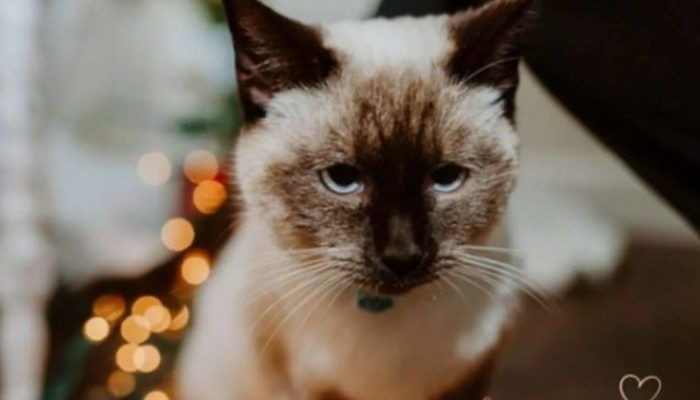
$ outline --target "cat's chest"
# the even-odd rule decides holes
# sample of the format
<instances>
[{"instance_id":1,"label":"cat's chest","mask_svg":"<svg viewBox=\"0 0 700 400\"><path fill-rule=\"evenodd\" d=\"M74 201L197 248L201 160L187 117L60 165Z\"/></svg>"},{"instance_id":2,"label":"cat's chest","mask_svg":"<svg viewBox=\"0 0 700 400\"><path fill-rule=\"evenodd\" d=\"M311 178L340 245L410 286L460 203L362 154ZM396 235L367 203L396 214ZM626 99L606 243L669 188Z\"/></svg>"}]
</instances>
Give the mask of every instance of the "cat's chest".
<instances>
[{"instance_id":1,"label":"cat's chest","mask_svg":"<svg viewBox=\"0 0 700 400\"><path fill-rule=\"evenodd\" d=\"M304 326L291 324L285 342L288 358L287 373L294 398L313 400L339 399L348 400L433 400L473 371L479 353L488 351L497 340L496 335L481 330L480 319L452 298L429 297L408 299L404 305L399 298L396 308L376 314L357 308L350 294L330 312L300 322Z\"/></svg>"}]
</instances>

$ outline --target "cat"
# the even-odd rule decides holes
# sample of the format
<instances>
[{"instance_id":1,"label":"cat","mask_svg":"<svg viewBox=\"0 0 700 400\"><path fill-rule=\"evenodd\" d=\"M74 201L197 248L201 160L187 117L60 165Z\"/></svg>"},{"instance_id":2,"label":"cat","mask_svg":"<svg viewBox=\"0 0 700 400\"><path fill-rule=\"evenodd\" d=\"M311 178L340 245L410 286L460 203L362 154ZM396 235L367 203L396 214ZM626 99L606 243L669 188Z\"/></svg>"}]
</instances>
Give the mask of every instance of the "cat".
<instances>
[{"instance_id":1,"label":"cat","mask_svg":"<svg viewBox=\"0 0 700 400\"><path fill-rule=\"evenodd\" d=\"M178 362L179 399L228 399L388 400L481 399L485 394L490 369L512 320L523 278L510 257L506 206L517 177L519 141L514 124L514 98L518 84L518 46L536 6L532 0L495 0L452 16L411 17L309 26L290 20L255 0L225 0L236 53L237 75L245 120L234 153L234 178L242 209L237 232L221 253L214 276L197 297L194 324Z\"/></svg>"}]
</instances>

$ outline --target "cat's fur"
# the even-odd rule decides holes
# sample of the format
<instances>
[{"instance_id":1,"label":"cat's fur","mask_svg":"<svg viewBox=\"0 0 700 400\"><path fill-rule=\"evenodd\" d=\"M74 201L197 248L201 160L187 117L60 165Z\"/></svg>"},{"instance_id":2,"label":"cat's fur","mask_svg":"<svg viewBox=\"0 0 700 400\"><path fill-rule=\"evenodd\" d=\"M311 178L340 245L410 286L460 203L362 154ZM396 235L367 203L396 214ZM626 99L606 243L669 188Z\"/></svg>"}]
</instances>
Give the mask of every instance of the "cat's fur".
<instances>
[{"instance_id":1,"label":"cat's fur","mask_svg":"<svg viewBox=\"0 0 700 400\"><path fill-rule=\"evenodd\" d=\"M480 399L488 369L507 326L514 303L514 281L494 274L487 294L465 280L444 280L469 245L509 246L503 213L516 177L518 140L513 123L514 95L517 85L517 43L533 7L531 0L495 0L482 7L451 16L341 23L314 28L295 23L253 0L227 0L226 4L236 48L239 83L246 119L235 153L235 176L245 212L237 234L221 255L217 272L198 298L195 324L180 362L180 396L184 399L308 399L385 400ZM388 277L380 262L382 250L397 237L412 239L427 255L419 271L402 279ZM366 178L367 189L358 195L338 196L325 189L317 172L337 162L357 166ZM431 172L447 161L470 167L472 175L457 192L441 195L430 192L424 183ZM396 295L394 308L378 315L356 307L355 288Z\"/></svg>"}]
</instances>

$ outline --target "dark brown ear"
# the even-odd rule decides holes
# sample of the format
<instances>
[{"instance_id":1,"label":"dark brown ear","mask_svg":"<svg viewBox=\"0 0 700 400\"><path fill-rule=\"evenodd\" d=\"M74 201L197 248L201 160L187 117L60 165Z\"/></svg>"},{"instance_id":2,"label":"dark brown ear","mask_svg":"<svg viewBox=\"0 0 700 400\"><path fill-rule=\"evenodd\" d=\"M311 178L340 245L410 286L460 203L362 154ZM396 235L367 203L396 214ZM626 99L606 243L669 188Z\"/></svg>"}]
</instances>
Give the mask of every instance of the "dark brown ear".
<instances>
[{"instance_id":1,"label":"dark brown ear","mask_svg":"<svg viewBox=\"0 0 700 400\"><path fill-rule=\"evenodd\" d=\"M523 35L534 16L537 0L493 0L480 7L455 14L450 20L450 29L456 48L448 63L448 72L461 82L473 84L485 84L501 88L505 98L512 106L512 99L518 84L518 66L520 54L519 49Z\"/></svg>"},{"instance_id":2,"label":"dark brown ear","mask_svg":"<svg viewBox=\"0 0 700 400\"><path fill-rule=\"evenodd\" d=\"M332 52L323 46L321 34L318 30L287 18L277 13L256 0L223 0L234 42L238 84L246 122L253 122L265 116L265 108L269 100L278 92L298 86L310 86L325 80L338 65Z\"/></svg>"}]
</instances>

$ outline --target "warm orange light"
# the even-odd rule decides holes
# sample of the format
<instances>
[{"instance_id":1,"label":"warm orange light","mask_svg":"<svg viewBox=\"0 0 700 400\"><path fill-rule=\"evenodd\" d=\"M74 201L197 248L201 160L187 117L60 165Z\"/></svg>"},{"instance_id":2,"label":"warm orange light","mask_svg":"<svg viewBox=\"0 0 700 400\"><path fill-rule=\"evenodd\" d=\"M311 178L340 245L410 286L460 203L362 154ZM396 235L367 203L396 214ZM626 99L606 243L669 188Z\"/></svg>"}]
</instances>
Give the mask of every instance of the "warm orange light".
<instances>
[{"instance_id":1,"label":"warm orange light","mask_svg":"<svg viewBox=\"0 0 700 400\"><path fill-rule=\"evenodd\" d=\"M160 391L150 391L144 398L144 400L169 400L169 398L164 392Z\"/></svg>"},{"instance_id":2,"label":"warm orange light","mask_svg":"<svg viewBox=\"0 0 700 400\"><path fill-rule=\"evenodd\" d=\"M121 325L121 335L126 342L133 344L141 344L150 338L150 327L147 319L139 315L132 315L124 320Z\"/></svg>"},{"instance_id":3,"label":"warm orange light","mask_svg":"<svg viewBox=\"0 0 700 400\"><path fill-rule=\"evenodd\" d=\"M158 306L162 305L161 301L157 297L153 296L142 296L136 300L133 304L131 308L132 314L136 315L145 316L145 314L150 308L154 306Z\"/></svg>"},{"instance_id":4,"label":"warm orange light","mask_svg":"<svg viewBox=\"0 0 700 400\"><path fill-rule=\"evenodd\" d=\"M160 353L157 348L151 345L145 345L147 346L142 346L137 349L134 354L134 364L139 371L145 373L149 373L155 371L159 366L161 362L161 357Z\"/></svg>"},{"instance_id":5,"label":"warm orange light","mask_svg":"<svg viewBox=\"0 0 700 400\"><path fill-rule=\"evenodd\" d=\"M134 372L138 369L134 362L134 356L137 350L138 350L138 346L131 344L126 344L121 346L118 350L116 354L116 363L119 368L124 371L129 372Z\"/></svg>"},{"instance_id":6,"label":"warm orange light","mask_svg":"<svg viewBox=\"0 0 700 400\"><path fill-rule=\"evenodd\" d=\"M114 396L118 398L124 397L130 394L134 391L135 387L135 380L133 376L129 373L121 371L115 371L108 377L107 387L110 393Z\"/></svg>"},{"instance_id":7,"label":"warm orange light","mask_svg":"<svg viewBox=\"0 0 700 400\"><path fill-rule=\"evenodd\" d=\"M202 150L191 152L186 158L184 168L184 174L192 183L201 183L201 182L214 179L217 175L219 171L219 167L217 157L210 152Z\"/></svg>"},{"instance_id":8,"label":"warm orange light","mask_svg":"<svg viewBox=\"0 0 700 400\"><path fill-rule=\"evenodd\" d=\"M193 193L193 203L197 209L199 211L204 214L213 214L219 209L226 199L227 195L224 185L216 181L204 181L196 187Z\"/></svg>"},{"instance_id":9,"label":"warm orange light","mask_svg":"<svg viewBox=\"0 0 700 400\"><path fill-rule=\"evenodd\" d=\"M178 312L174 316L168 329L172 331L177 331L182 329L186 327L189 321L189 310L187 306L183 306L183 308Z\"/></svg>"},{"instance_id":10,"label":"warm orange light","mask_svg":"<svg viewBox=\"0 0 700 400\"><path fill-rule=\"evenodd\" d=\"M181 275L186 282L192 285L199 285L203 283L208 279L210 272L210 259L207 253L203 251L198 250L188 253L184 259L181 265Z\"/></svg>"},{"instance_id":11,"label":"warm orange light","mask_svg":"<svg viewBox=\"0 0 700 400\"><path fill-rule=\"evenodd\" d=\"M94 314L103 318L109 321L114 321L121 317L125 310L125 302L123 297L118 295L108 294L99 297L93 305L93 310Z\"/></svg>"},{"instance_id":12,"label":"warm orange light","mask_svg":"<svg viewBox=\"0 0 700 400\"><path fill-rule=\"evenodd\" d=\"M143 155L139 160L137 165L139 178L145 183L152 186L157 186L162 185L168 181L172 173L172 166L168 157L161 153L156 152L152 152Z\"/></svg>"},{"instance_id":13,"label":"warm orange light","mask_svg":"<svg viewBox=\"0 0 700 400\"><path fill-rule=\"evenodd\" d=\"M84 325L83 330L84 336L90 341L94 343L100 342L106 338L109 334L110 328L109 324L105 318L99 317L93 317L88 320Z\"/></svg>"},{"instance_id":14,"label":"warm orange light","mask_svg":"<svg viewBox=\"0 0 700 400\"><path fill-rule=\"evenodd\" d=\"M151 332L161 333L168 329L171 322L171 318L170 311L162 305L154 305L147 310L144 315L150 326Z\"/></svg>"},{"instance_id":15,"label":"warm orange light","mask_svg":"<svg viewBox=\"0 0 700 400\"><path fill-rule=\"evenodd\" d=\"M182 251L188 248L193 243L195 235L194 229L191 223L185 219L181 218L175 218L168 221L164 226L161 233L161 237L162 241L167 248L173 251Z\"/></svg>"}]
</instances>

